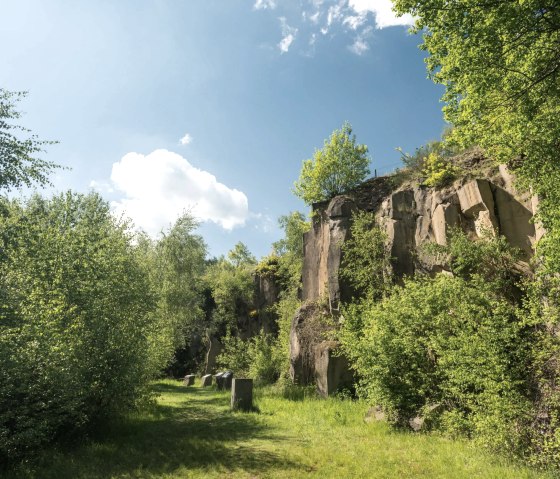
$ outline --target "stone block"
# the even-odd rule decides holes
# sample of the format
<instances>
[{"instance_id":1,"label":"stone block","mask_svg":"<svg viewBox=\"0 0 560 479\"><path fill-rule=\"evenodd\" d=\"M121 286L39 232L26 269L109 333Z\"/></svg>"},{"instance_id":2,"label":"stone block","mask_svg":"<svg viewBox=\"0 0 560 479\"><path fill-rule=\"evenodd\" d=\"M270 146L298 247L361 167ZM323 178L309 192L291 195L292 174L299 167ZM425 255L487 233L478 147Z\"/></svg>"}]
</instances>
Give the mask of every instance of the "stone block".
<instances>
[{"instance_id":1,"label":"stone block","mask_svg":"<svg viewBox=\"0 0 560 479\"><path fill-rule=\"evenodd\" d=\"M233 378L231 390L231 409L234 410L249 411L253 409L253 379L237 378Z\"/></svg>"},{"instance_id":2,"label":"stone block","mask_svg":"<svg viewBox=\"0 0 560 479\"><path fill-rule=\"evenodd\" d=\"M222 382L222 389L229 390L231 389L232 385L233 376L233 372L231 371L226 371L222 376L221 378Z\"/></svg>"},{"instance_id":3,"label":"stone block","mask_svg":"<svg viewBox=\"0 0 560 479\"><path fill-rule=\"evenodd\" d=\"M218 390L222 390L223 388L223 376L224 372L220 372L214 375L214 381Z\"/></svg>"},{"instance_id":4,"label":"stone block","mask_svg":"<svg viewBox=\"0 0 560 479\"><path fill-rule=\"evenodd\" d=\"M182 383L186 386L193 386L195 381L195 375L191 374L189 374L184 377L184 382Z\"/></svg>"},{"instance_id":5,"label":"stone block","mask_svg":"<svg viewBox=\"0 0 560 479\"><path fill-rule=\"evenodd\" d=\"M211 374L207 374L207 375L202 376L201 381L201 387L210 387L212 384L212 376Z\"/></svg>"}]
</instances>

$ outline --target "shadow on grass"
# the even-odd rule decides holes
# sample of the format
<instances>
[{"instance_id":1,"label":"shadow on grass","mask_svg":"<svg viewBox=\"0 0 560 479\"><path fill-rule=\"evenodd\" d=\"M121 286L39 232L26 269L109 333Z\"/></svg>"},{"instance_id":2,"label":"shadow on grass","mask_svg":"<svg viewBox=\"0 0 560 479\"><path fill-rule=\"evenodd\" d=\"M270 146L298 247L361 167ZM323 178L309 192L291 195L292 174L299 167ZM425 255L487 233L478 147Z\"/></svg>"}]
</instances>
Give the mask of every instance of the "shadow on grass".
<instances>
[{"instance_id":1,"label":"shadow on grass","mask_svg":"<svg viewBox=\"0 0 560 479\"><path fill-rule=\"evenodd\" d=\"M225 474L237 471L246 471L257 474L272 469L291 469L299 467L288 458L250 445L238 443L255 439L261 439L274 442L282 440L270 428L264 425L257 414L235 414L229 411L229 396L211 390L198 388L186 388L180 384L176 385L159 383L153 387L156 392L166 394L174 400L172 405L158 404L150 414L135 416L106 425L102 433L97 433L91 441L72 450L45 454L35 463L21 468L13 477L38 478L79 478L98 479L110 477L149 477L170 474L179 469L201 469Z\"/></svg>"}]
</instances>

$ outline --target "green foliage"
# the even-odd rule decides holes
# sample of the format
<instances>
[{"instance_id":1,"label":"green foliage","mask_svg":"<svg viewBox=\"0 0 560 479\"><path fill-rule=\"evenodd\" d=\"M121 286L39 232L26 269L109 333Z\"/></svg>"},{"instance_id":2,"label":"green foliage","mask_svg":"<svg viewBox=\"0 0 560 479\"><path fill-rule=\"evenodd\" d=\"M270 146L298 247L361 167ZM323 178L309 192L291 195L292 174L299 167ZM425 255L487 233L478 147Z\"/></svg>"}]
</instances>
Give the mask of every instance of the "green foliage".
<instances>
[{"instance_id":1,"label":"green foliage","mask_svg":"<svg viewBox=\"0 0 560 479\"><path fill-rule=\"evenodd\" d=\"M432 80L445 86L443 115L454 127L450 140L460 145L479 144L494 160L512 165L521 179L542 199L539 209L539 218L548 233L540 246L544 267L555 273L560 272L560 202L558 148L560 141L560 88L558 59L560 52L560 8L557 3L546 0L499 2L480 2L476 0L457 0L450 8L446 0L394 0L397 12L414 14L418 19L415 30L422 33L424 41L422 48L428 52L427 64Z\"/></svg>"},{"instance_id":2,"label":"green foliage","mask_svg":"<svg viewBox=\"0 0 560 479\"><path fill-rule=\"evenodd\" d=\"M23 463L17 470L8 469L2 477L13 479L49 478L64 479L85 479L116 478L154 479L161 476L167 479L222 479L228 476L239 478L262 477L273 479L306 479L310 477L325 479L353 478L416 479L436 478L469 479L555 479L558 475L524 467L511 460L494 456L481 448L474 448L464 441L453 441L433 435L416 435L388 429L385 423L363 423L367 406L361 402L319 398L309 389L293 388L290 399L282 398L273 387L254 389L254 401L261 414L230 412L230 392L196 387L186 388L176 381L166 380L153 384L153 390L159 396L153 408L129 415L122 420L108 425L91 441L65 449L50 449L43 454L40 461Z\"/></svg>"},{"instance_id":3,"label":"green foliage","mask_svg":"<svg viewBox=\"0 0 560 479\"><path fill-rule=\"evenodd\" d=\"M218 356L217 361L219 367L233 371L236 377L249 377L254 379L257 384L272 384L279 378L282 364L282 358L278 356L275 346L275 338L261 331L258 335L244 341L238 337L227 335L222 339L223 349L222 353Z\"/></svg>"},{"instance_id":4,"label":"green foliage","mask_svg":"<svg viewBox=\"0 0 560 479\"><path fill-rule=\"evenodd\" d=\"M392 284L391 262L386 233L375 224L375 215L369 212L359 211L353 214L350 230L350 237L342 246L342 263L339 275L348 281L359 296L373 300L381 298L389 289Z\"/></svg>"},{"instance_id":5,"label":"green foliage","mask_svg":"<svg viewBox=\"0 0 560 479\"><path fill-rule=\"evenodd\" d=\"M175 223L157 244L156 250L158 258L157 270L162 297L161 313L169 317L168 321L175 333L168 335L177 339L176 345L184 344L184 336L200 329L198 324L203 316L201 308L202 297L201 293L201 279L205 269L206 246L201 236L193 233L199 225L190 214L185 213L177 219Z\"/></svg>"},{"instance_id":6,"label":"green foliage","mask_svg":"<svg viewBox=\"0 0 560 479\"><path fill-rule=\"evenodd\" d=\"M431 187L442 187L448 185L451 181L455 179L458 173L458 168L454 166L452 162L446 159L434 152L432 152L425 158L422 173L426 178L424 182L425 185Z\"/></svg>"},{"instance_id":7,"label":"green foliage","mask_svg":"<svg viewBox=\"0 0 560 479\"><path fill-rule=\"evenodd\" d=\"M183 213L156 244L145 238L137 243L142 249L148 268L153 290L158 292L158 306L156 314L158 318L158 333L154 347L154 352L160 355L160 368L167 366L177 348L184 347L187 340L202 332L205 326L205 315L202 308L204 284L202 280L205 270L206 246L201 236L194 234L198 224L189 213Z\"/></svg>"},{"instance_id":8,"label":"green foliage","mask_svg":"<svg viewBox=\"0 0 560 479\"><path fill-rule=\"evenodd\" d=\"M359 391L362 396L383 407L394 422L405 423L418 413L428 413L433 425L454 434L472 435L489 447L519 450L524 439L520 432L523 419L530 406L523 390L527 380L528 353L532 338L525 323L517 318L514 306L487 289L484 281L477 277L470 281L441 275L433 279L410 280L402 287L396 287L391 295L381 302L361 308L363 333L350 344L345 343L345 350L350 353L353 364L361 378Z\"/></svg>"},{"instance_id":9,"label":"green foliage","mask_svg":"<svg viewBox=\"0 0 560 479\"><path fill-rule=\"evenodd\" d=\"M454 275L468 280L476 276L480 277L486 282L487 287L507 298L514 300L518 297L520 276L516 269L517 262L520 258L520 251L510 246L505 237L497 235L491 231L485 231L481 239L473 241L459 228L454 228L450 230L447 245L444 246L433 243L427 244L424 248L424 252L432 255L437 259L437 263L442 264Z\"/></svg>"},{"instance_id":10,"label":"green foliage","mask_svg":"<svg viewBox=\"0 0 560 479\"><path fill-rule=\"evenodd\" d=\"M25 97L26 92L11 92L0 88L0 190L4 189L9 190L25 186L29 187L34 184L43 185L48 184L48 176L51 171L60 167L55 164L41 159L37 155L45 151L43 147L57 142L39 140L35 134L23 139L17 133L27 135L31 132L24 127L10 123L20 118L21 114L17 109L17 103Z\"/></svg>"},{"instance_id":11,"label":"green foliage","mask_svg":"<svg viewBox=\"0 0 560 479\"><path fill-rule=\"evenodd\" d=\"M109 212L109 205L95 194L83 195L68 193L48 200L35 196L26 202L2 200L0 204L0 394L0 458L14 458L47 442L63 432L68 434L103 416L131 408L147 393L148 382L153 376L156 365L151 355L154 345L151 340L158 327L155 314L156 297L150 286L145 267L132 243L126 225L116 221Z\"/></svg>"},{"instance_id":12,"label":"green foliage","mask_svg":"<svg viewBox=\"0 0 560 479\"><path fill-rule=\"evenodd\" d=\"M279 378L283 383L289 382L290 354L290 334L292 322L296 310L300 307L301 303L298 297L297 288L293 288L282 293L280 299L273 307L277 317L278 333L274 343L274 348L273 355L277 358Z\"/></svg>"},{"instance_id":13,"label":"green foliage","mask_svg":"<svg viewBox=\"0 0 560 479\"><path fill-rule=\"evenodd\" d=\"M309 205L317 202L324 201L357 187L367 176L370 172L369 165L368 149L366 145L356 144L356 139L352 132L352 127L347 121L340 130L334 130L329 139L325 140L323 149L315 151L313 158L304 161L299 179L295 183L293 191L300 198Z\"/></svg>"},{"instance_id":14,"label":"green foliage","mask_svg":"<svg viewBox=\"0 0 560 479\"><path fill-rule=\"evenodd\" d=\"M229 330L235 329L237 318L246 313L249 306L253 303L254 289L254 283L253 274L256 263L254 258L243 243L238 243L228 255L231 261L222 257L213 264L209 265L206 272L205 279L210 288L216 307L213 325L209 325L210 333L224 325Z\"/></svg>"},{"instance_id":15,"label":"green foliage","mask_svg":"<svg viewBox=\"0 0 560 479\"><path fill-rule=\"evenodd\" d=\"M302 213L295 211L287 215L281 216L278 221L280 226L284 231L285 236L273 244L274 255L278 257L278 264L277 277L281 284L284 291L289 292L293 290L297 290L301 280L301 274L303 263L303 236L311 227L310 223Z\"/></svg>"},{"instance_id":16,"label":"green foliage","mask_svg":"<svg viewBox=\"0 0 560 479\"><path fill-rule=\"evenodd\" d=\"M254 265L257 263L255 258L244 243L238 242L231 251L228 252L228 258L235 267L238 268L243 266L247 266Z\"/></svg>"}]
</instances>

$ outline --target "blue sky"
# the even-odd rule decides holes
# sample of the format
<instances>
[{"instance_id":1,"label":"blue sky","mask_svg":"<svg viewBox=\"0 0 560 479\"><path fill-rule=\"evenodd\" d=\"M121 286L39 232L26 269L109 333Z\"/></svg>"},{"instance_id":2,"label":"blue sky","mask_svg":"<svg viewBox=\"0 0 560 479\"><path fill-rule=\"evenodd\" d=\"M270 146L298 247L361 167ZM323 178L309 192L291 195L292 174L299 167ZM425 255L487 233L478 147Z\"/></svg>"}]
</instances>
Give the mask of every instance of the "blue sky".
<instances>
[{"instance_id":1,"label":"blue sky","mask_svg":"<svg viewBox=\"0 0 560 479\"><path fill-rule=\"evenodd\" d=\"M95 187L112 204L115 212L130 215L136 224L155 236L187 208L202 220L200 230L213 256L225 253L238 241L244 241L258 258L268 253L272 242L282 236L275 220L293 210L308 211L304 204L290 193L304 160L311 157L333 130L347 120L353 125L358 141L369 145L373 168L382 174L400 165L396 146L408 151L439 136L444 126L439 100L442 90L427 79L422 53L417 47L422 38L406 33L412 19L395 19L386 0L99 0L21 0L3 2L0 32L0 88L30 91L20 108L26 112L20 122L44 139L57 139L60 143L49 148L47 158L72 169L56 173L53 189L85 191Z\"/></svg>"}]
</instances>

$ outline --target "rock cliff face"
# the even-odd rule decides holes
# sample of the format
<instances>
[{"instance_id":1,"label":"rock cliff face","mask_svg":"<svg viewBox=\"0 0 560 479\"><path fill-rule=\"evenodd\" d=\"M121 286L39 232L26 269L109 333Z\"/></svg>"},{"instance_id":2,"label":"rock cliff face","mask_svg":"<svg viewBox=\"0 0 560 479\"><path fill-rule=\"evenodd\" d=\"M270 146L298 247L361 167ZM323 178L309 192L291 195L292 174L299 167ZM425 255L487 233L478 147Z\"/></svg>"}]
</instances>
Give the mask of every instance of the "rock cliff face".
<instances>
[{"instance_id":1,"label":"rock cliff face","mask_svg":"<svg viewBox=\"0 0 560 479\"><path fill-rule=\"evenodd\" d=\"M375 212L378 224L385 230L389 241L394 271L397 277L414 274L417 270L428 273L443 270L443 265L433 263L431 258L425 258L422 252L422 245L431 242L445 244L451 227L461 227L473 240L488 232L495 232L506 237L511 245L520 249L525 263L531 258L535 243L544 233L532 221L537 202L530 194L516 192L511 175L503 165L492 179L475 179L457 182L450 187L440 190L423 186L417 186L390 192L387 178L377 178L363 184L355 194L336 197L327 204L320 204L315 206L315 218L312 228L304 237L304 255L302 300L313 301L323 298L327 299L332 310L338 310L340 301L350 299L351 291L339 278L338 273L341 260L341 246L348 236L353 212L359 209Z\"/></svg>"},{"instance_id":2,"label":"rock cliff face","mask_svg":"<svg viewBox=\"0 0 560 479\"><path fill-rule=\"evenodd\" d=\"M340 302L350 300L352 293L349 287L338 276L342 257L341 246L348 237L353 211L365 210L374 212L378 224L386 231L393 260L393 271L398 279L416 272L435 273L444 270L444 265L434 263L433 257L424 255L422 246L430 241L445 245L451 227L459 227L474 240L487 233L504 235L508 242L522 251L523 260L519 268L527 268L535 244L544 232L531 221L538 202L531 194L517 191L512 176L505 166L500 166L490 179L463 179L444 189L435 189L419 185L406 187L392 191L389 177L381 177L367 181L350 195L336 197L329 202L315 205L313 226L304 238L304 255L302 299L308 302L324 299L333 313L339 309ZM314 371L318 385L325 381L321 370L329 369L323 353L317 360L322 365ZM298 352L296 347L292 352L292 370L298 366ZM297 344L298 328L292 327L292 344ZM337 381L330 376L329 392ZM294 371L292 377L306 376L300 371Z\"/></svg>"}]
</instances>

